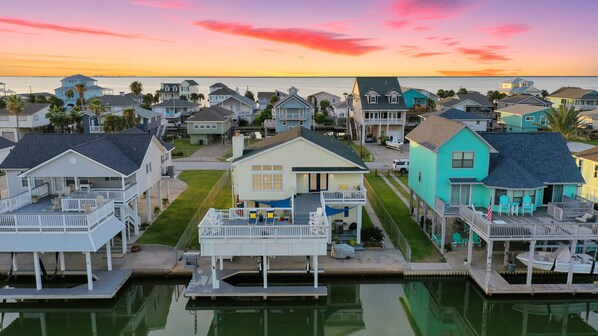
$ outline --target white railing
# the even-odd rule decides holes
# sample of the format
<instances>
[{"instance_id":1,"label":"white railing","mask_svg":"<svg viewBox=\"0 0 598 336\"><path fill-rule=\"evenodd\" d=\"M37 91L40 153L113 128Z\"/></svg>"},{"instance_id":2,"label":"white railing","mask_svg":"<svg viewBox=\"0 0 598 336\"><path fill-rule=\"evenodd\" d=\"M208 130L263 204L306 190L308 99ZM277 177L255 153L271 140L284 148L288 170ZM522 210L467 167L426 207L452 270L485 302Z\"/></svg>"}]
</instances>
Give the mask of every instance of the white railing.
<instances>
[{"instance_id":1,"label":"white railing","mask_svg":"<svg viewBox=\"0 0 598 336\"><path fill-rule=\"evenodd\" d=\"M22 207L31 203L31 196L36 195L38 199L46 196L49 194L49 183L45 183L41 185L31 189L31 194L27 191L11 198L0 200L0 214L10 212L18 209Z\"/></svg>"},{"instance_id":2,"label":"white railing","mask_svg":"<svg viewBox=\"0 0 598 336\"><path fill-rule=\"evenodd\" d=\"M101 195L105 197L103 198L115 200L117 202L124 202L129 200L135 197L138 193L138 187L136 183L126 188L125 190L112 188L92 188L91 191Z\"/></svg>"},{"instance_id":3,"label":"white railing","mask_svg":"<svg viewBox=\"0 0 598 336\"><path fill-rule=\"evenodd\" d=\"M91 208L96 208L96 199L84 198L61 198L61 210L64 212L83 212L87 203Z\"/></svg>"},{"instance_id":4,"label":"white railing","mask_svg":"<svg viewBox=\"0 0 598 336\"><path fill-rule=\"evenodd\" d=\"M448 215L454 215L459 213L459 207L457 206L452 206L441 199L437 197L435 197L434 202L434 207L439 213L441 215L447 214Z\"/></svg>"},{"instance_id":5,"label":"white railing","mask_svg":"<svg viewBox=\"0 0 598 336\"><path fill-rule=\"evenodd\" d=\"M549 215L556 219L561 221L566 220L572 220L577 217L581 217L586 213L593 213L593 204L590 202L582 202L574 200L568 202L552 202L548 204L547 211Z\"/></svg>"},{"instance_id":6,"label":"white railing","mask_svg":"<svg viewBox=\"0 0 598 336\"><path fill-rule=\"evenodd\" d=\"M258 219L261 217L265 220L267 216L268 211L274 211L274 216L276 221L280 221L281 216L287 220L292 218L292 208L232 208L228 209L210 209L207 214L211 214L211 210L214 210L214 214L220 214L223 221L230 220L248 220L250 212L255 211Z\"/></svg>"},{"instance_id":7,"label":"white railing","mask_svg":"<svg viewBox=\"0 0 598 336\"><path fill-rule=\"evenodd\" d=\"M464 220L477 232L486 239L509 240L579 240L598 239L598 223L557 222L557 223L548 222L544 223L540 222L535 223L523 222L519 223L515 222L503 224L493 223L487 220L484 215L474 211L469 207L463 205L459 207L459 213Z\"/></svg>"},{"instance_id":8,"label":"white railing","mask_svg":"<svg viewBox=\"0 0 598 336\"><path fill-rule=\"evenodd\" d=\"M89 126L90 133L101 133L101 126Z\"/></svg>"},{"instance_id":9,"label":"white railing","mask_svg":"<svg viewBox=\"0 0 598 336\"><path fill-rule=\"evenodd\" d=\"M110 201L88 214L17 214L4 214L0 215L0 231L19 232L73 232L90 231L110 217L114 215L114 201Z\"/></svg>"},{"instance_id":10,"label":"white railing","mask_svg":"<svg viewBox=\"0 0 598 336\"><path fill-rule=\"evenodd\" d=\"M328 235L328 225L206 225L202 219L199 228L200 241L207 238L214 238L231 239L235 238L266 239L276 239L285 238L290 239L317 238L327 239Z\"/></svg>"},{"instance_id":11,"label":"white railing","mask_svg":"<svg viewBox=\"0 0 598 336\"><path fill-rule=\"evenodd\" d=\"M364 124L405 124L406 120L407 119L401 118L364 118Z\"/></svg>"},{"instance_id":12,"label":"white railing","mask_svg":"<svg viewBox=\"0 0 598 336\"><path fill-rule=\"evenodd\" d=\"M264 121L264 127L269 128L275 128L275 124L276 124L274 120L272 119L268 119Z\"/></svg>"},{"instance_id":13,"label":"white railing","mask_svg":"<svg viewBox=\"0 0 598 336\"><path fill-rule=\"evenodd\" d=\"M366 199L366 192L365 188L364 190L349 190L333 192L327 191L321 191L321 197L325 203L355 203L359 202L360 203L365 203Z\"/></svg>"}]
</instances>

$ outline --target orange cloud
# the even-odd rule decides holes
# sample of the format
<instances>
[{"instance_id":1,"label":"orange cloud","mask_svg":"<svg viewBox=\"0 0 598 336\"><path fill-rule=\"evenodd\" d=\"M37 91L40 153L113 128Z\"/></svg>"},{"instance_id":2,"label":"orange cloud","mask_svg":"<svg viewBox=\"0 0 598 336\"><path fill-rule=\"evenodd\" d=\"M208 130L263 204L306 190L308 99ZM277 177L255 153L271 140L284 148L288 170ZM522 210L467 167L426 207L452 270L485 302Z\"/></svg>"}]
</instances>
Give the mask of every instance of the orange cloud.
<instances>
[{"instance_id":1,"label":"orange cloud","mask_svg":"<svg viewBox=\"0 0 598 336\"><path fill-rule=\"evenodd\" d=\"M133 0L129 2L134 5L159 8L168 9L183 9L188 8L186 4L182 1L172 0Z\"/></svg>"},{"instance_id":2,"label":"orange cloud","mask_svg":"<svg viewBox=\"0 0 598 336\"><path fill-rule=\"evenodd\" d=\"M507 38L530 31L532 29L528 25L524 24L511 23L509 24L503 24L485 28L481 28L478 30L486 32L496 37L501 38Z\"/></svg>"},{"instance_id":3,"label":"orange cloud","mask_svg":"<svg viewBox=\"0 0 598 336\"><path fill-rule=\"evenodd\" d=\"M442 52L419 52L421 53L417 53L410 56L418 58L426 57L442 55L447 54L448 53Z\"/></svg>"},{"instance_id":4,"label":"orange cloud","mask_svg":"<svg viewBox=\"0 0 598 336\"><path fill-rule=\"evenodd\" d=\"M427 20L445 19L457 15L458 13L471 5L471 0L396 0L391 8L394 12L402 17L410 17Z\"/></svg>"},{"instance_id":5,"label":"orange cloud","mask_svg":"<svg viewBox=\"0 0 598 336\"><path fill-rule=\"evenodd\" d=\"M288 44L296 45L315 50L336 54L353 56L357 56L382 49L382 47L374 45L367 44L367 40L362 38L350 38L345 35L307 29L297 28L257 28L250 25L231 22L207 21L194 21L193 25L212 31L234 35L243 36Z\"/></svg>"},{"instance_id":6,"label":"orange cloud","mask_svg":"<svg viewBox=\"0 0 598 336\"><path fill-rule=\"evenodd\" d=\"M437 72L443 75L448 76L503 76L509 74L503 69L496 69L488 68L490 69L474 70L437 70Z\"/></svg>"},{"instance_id":7,"label":"orange cloud","mask_svg":"<svg viewBox=\"0 0 598 336\"><path fill-rule=\"evenodd\" d=\"M152 39L140 34L132 34L122 33L88 27L79 27L59 25L41 22L32 21L7 17L0 17L0 23L15 25L30 28L38 29L55 31L74 34L85 34L101 36L107 36L131 39Z\"/></svg>"},{"instance_id":8,"label":"orange cloud","mask_svg":"<svg viewBox=\"0 0 598 336\"><path fill-rule=\"evenodd\" d=\"M458 52L472 59L484 62L493 61L507 61L511 59L506 56L497 53L497 50L505 49L507 47L501 46L491 45L493 46L483 46L483 48L464 48L466 47L457 48Z\"/></svg>"},{"instance_id":9,"label":"orange cloud","mask_svg":"<svg viewBox=\"0 0 598 336\"><path fill-rule=\"evenodd\" d=\"M384 24L387 28L398 30L405 29L407 29L415 31L428 31L432 29L431 27L422 25L417 25L410 21L406 20L388 20L384 22Z\"/></svg>"}]
</instances>

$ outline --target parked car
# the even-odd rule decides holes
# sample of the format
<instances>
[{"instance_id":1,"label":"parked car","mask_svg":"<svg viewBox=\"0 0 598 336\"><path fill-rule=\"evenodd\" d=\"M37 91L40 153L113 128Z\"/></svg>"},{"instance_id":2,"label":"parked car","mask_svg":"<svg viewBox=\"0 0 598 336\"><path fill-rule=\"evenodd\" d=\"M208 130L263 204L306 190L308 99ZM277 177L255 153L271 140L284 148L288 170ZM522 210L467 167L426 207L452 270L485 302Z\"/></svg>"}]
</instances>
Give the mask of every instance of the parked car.
<instances>
[{"instance_id":1,"label":"parked car","mask_svg":"<svg viewBox=\"0 0 598 336\"><path fill-rule=\"evenodd\" d=\"M401 173L407 173L409 170L409 159L394 159L392 165L393 170L398 171Z\"/></svg>"}]
</instances>

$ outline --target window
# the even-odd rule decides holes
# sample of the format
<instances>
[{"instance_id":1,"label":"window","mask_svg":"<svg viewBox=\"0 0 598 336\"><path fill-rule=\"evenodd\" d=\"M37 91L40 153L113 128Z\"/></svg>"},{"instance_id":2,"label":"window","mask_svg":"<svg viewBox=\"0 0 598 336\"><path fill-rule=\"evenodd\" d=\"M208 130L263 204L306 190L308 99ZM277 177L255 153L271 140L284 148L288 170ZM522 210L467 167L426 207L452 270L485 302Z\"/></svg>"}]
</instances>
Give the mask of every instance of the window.
<instances>
[{"instance_id":1,"label":"window","mask_svg":"<svg viewBox=\"0 0 598 336\"><path fill-rule=\"evenodd\" d=\"M598 178L598 165L595 165L594 170L594 178Z\"/></svg>"},{"instance_id":2,"label":"window","mask_svg":"<svg viewBox=\"0 0 598 336\"><path fill-rule=\"evenodd\" d=\"M27 118L29 117L25 116L18 116L18 120L21 121L27 121Z\"/></svg>"},{"instance_id":3,"label":"window","mask_svg":"<svg viewBox=\"0 0 598 336\"><path fill-rule=\"evenodd\" d=\"M420 171L418 174L418 181L421 182L422 180L422 174Z\"/></svg>"},{"instance_id":4,"label":"window","mask_svg":"<svg viewBox=\"0 0 598 336\"><path fill-rule=\"evenodd\" d=\"M282 190L283 186L282 175L282 165L252 165L252 190L258 191Z\"/></svg>"},{"instance_id":5,"label":"window","mask_svg":"<svg viewBox=\"0 0 598 336\"><path fill-rule=\"evenodd\" d=\"M525 121L527 121L531 122L535 121L535 117L533 116L525 116Z\"/></svg>"},{"instance_id":6,"label":"window","mask_svg":"<svg viewBox=\"0 0 598 336\"><path fill-rule=\"evenodd\" d=\"M149 174L152 170L151 162L149 163L147 163L146 166L146 173Z\"/></svg>"},{"instance_id":7,"label":"window","mask_svg":"<svg viewBox=\"0 0 598 336\"><path fill-rule=\"evenodd\" d=\"M349 217L349 209L351 208L347 207L344 207L344 215L342 216L347 217Z\"/></svg>"},{"instance_id":8,"label":"window","mask_svg":"<svg viewBox=\"0 0 598 336\"><path fill-rule=\"evenodd\" d=\"M474 162L474 152L453 152L452 155L452 168L473 168Z\"/></svg>"},{"instance_id":9,"label":"window","mask_svg":"<svg viewBox=\"0 0 598 336\"><path fill-rule=\"evenodd\" d=\"M582 172L583 166L583 160L579 159L577 161L577 165L580 172ZM597 172L596 169L595 167L595 169L595 176Z\"/></svg>"},{"instance_id":10,"label":"window","mask_svg":"<svg viewBox=\"0 0 598 336\"><path fill-rule=\"evenodd\" d=\"M33 120L35 121L39 120L39 114L38 116L37 114L33 116Z\"/></svg>"},{"instance_id":11,"label":"window","mask_svg":"<svg viewBox=\"0 0 598 336\"><path fill-rule=\"evenodd\" d=\"M372 104L376 104L377 102L377 97L378 99L377 95L376 95L373 94L368 96L368 103Z\"/></svg>"},{"instance_id":12,"label":"window","mask_svg":"<svg viewBox=\"0 0 598 336\"><path fill-rule=\"evenodd\" d=\"M495 190L494 203L495 205L499 205L500 203L500 197L504 195L507 195L507 190L505 189L497 189Z\"/></svg>"},{"instance_id":13,"label":"window","mask_svg":"<svg viewBox=\"0 0 598 336\"><path fill-rule=\"evenodd\" d=\"M22 177L21 180L21 187L24 188L28 188L28 178L26 177Z\"/></svg>"},{"instance_id":14,"label":"window","mask_svg":"<svg viewBox=\"0 0 598 336\"><path fill-rule=\"evenodd\" d=\"M194 128L197 129L200 127L198 124L194 124Z\"/></svg>"},{"instance_id":15,"label":"window","mask_svg":"<svg viewBox=\"0 0 598 336\"><path fill-rule=\"evenodd\" d=\"M396 104L397 102L398 104L398 96L396 95L392 95L389 97L390 103Z\"/></svg>"},{"instance_id":16,"label":"window","mask_svg":"<svg viewBox=\"0 0 598 336\"><path fill-rule=\"evenodd\" d=\"M548 124L547 120L545 116L541 116L543 117L540 117L540 124L542 125L546 125Z\"/></svg>"},{"instance_id":17,"label":"window","mask_svg":"<svg viewBox=\"0 0 598 336\"><path fill-rule=\"evenodd\" d=\"M470 203L470 190L471 186L469 185L451 185L450 205L469 205Z\"/></svg>"}]
</instances>

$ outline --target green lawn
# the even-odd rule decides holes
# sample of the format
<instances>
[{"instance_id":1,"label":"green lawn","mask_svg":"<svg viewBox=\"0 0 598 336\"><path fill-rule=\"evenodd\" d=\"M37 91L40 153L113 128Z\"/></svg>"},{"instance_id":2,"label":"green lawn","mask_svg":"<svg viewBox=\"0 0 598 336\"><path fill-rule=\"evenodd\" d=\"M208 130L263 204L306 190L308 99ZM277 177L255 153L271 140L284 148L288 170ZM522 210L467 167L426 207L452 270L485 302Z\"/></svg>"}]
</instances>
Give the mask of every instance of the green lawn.
<instances>
[{"instance_id":1,"label":"green lawn","mask_svg":"<svg viewBox=\"0 0 598 336\"><path fill-rule=\"evenodd\" d=\"M363 151L362 160L365 162L371 162L373 161L373 157L372 156L365 145L363 147ZM351 141L350 144L355 153L357 153L358 156L360 152L360 145L355 143L356 142Z\"/></svg>"},{"instance_id":2,"label":"green lawn","mask_svg":"<svg viewBox=\"0 0 598 336\"><path fill-rule=\"evenodd\" d=\"M168 208L163 211L160 215L146 230L137 242L140 244L161 244L174 247L207 194L222 175L223 171L207 171L185 171L180 175L180 179L188 184L188 188L176 198Z\"/></svg>"},{"instance_id":3,"label":"green lawn","mask_svg":"<svg viewBox=\"0 0 598 336\"><path fill-rule=\"evenodd\" d=\"M580 138L578 138L571 141L579 142L595 146L598 146L598 139Z\"/></svg>"},{"instance_id":4,"label":"green lawn","mask_svg":"<svg viewBox=\"0 0 598 336\"><path fill-rule=\"evenodd\" d=\"M372 174L367 174L366 178L374 190L376 194L396 224L400 231L406 238L411 248L413 262L439 262L443 260L443 257L410 215L407 207L384 181L381 177L378 177ZM382 221L383 216L380 216Z\"/></svg>"},{"instance_id":5,"label":"green lawn","mask_svg":"<svg viewBox=\"0 0 598 336\"><path fill-rule=\"evenodd\" d=\"M389 181L402 195L404 197L408 200L409 200L409 192L402 187L400 185L394 178L389 176L387 178ZM397 176L405 185L406 183L400 178L402 177ZM405 178L407 177L405 176L404 176Z\"/></svg>"},{"instance_id":6,"label":"green lawn","mask_svg":"<svg viewBox=\"0 0 598 336\"><path fill-rule=\"evenodd\" d=\"M227 209L232 208L232 191L231 182L229 179L229 183L223 187L221 191L218 193L216 197L212 203L211 207L217 209Z\"/></svg>"},{"instance_id":7,"label":"green lawn","mask_svg":"<svg viewBox=\"0 0 598 336\"><path fill-rule=\"evenodd\" d=\"M373 226L372 222L366 210L364 209L362 212L362 229L368 228Z\"/></svg>"},{"instance_id":8,"label":"green lawn","mask_svg":"<svg viewBox=\"0 0 598 336\"><path fill-rule=\"evenodd\" d=\"M173 157L179 158L186 157L190 156L192 154L196 151L203 147L202 145L194 145L190 144L190 139L188 138L177 138L179 139L175 139L172 143L176 147L174 151L173 152Z\"/></svg>"}]
</instances>

